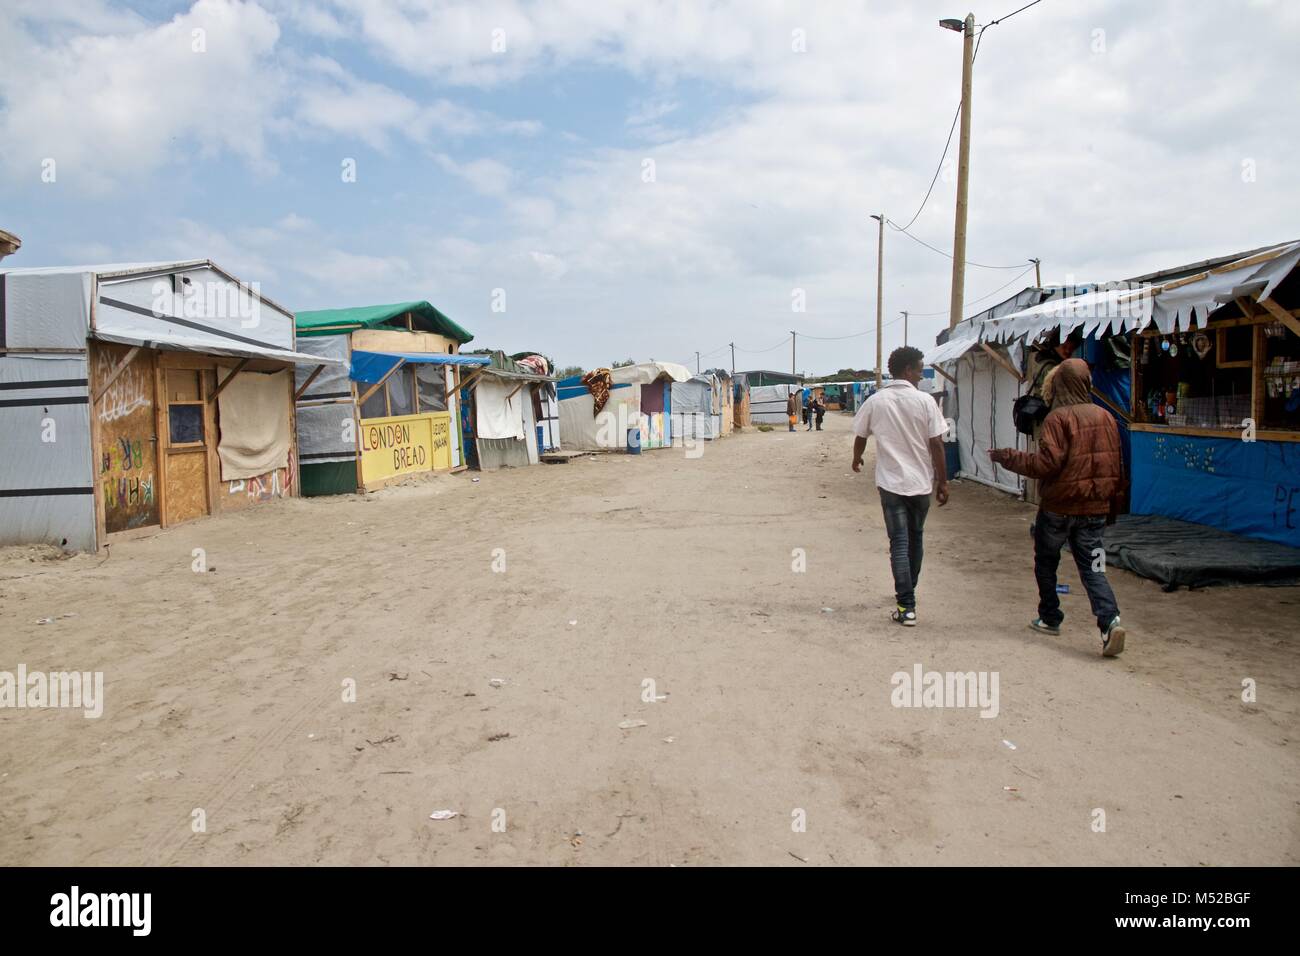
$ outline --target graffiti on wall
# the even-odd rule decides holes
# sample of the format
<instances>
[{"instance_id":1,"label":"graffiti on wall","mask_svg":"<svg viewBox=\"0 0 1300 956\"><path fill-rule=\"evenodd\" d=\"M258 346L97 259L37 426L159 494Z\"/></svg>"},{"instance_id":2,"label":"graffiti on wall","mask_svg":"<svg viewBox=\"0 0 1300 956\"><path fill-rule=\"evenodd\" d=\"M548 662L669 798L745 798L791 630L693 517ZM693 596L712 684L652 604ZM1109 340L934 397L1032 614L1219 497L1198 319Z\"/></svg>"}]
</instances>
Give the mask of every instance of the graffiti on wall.
<instances>
[{"instance_id":1,"label":"graffiti on wall","mask_svg":"<svg viewBox=\"0 0 1300 956\"><path fill-rule=\"evenodd\" d=\"M152 408L152 387L148 365L133 361L109 386L99 403L98 414L99 420L104 423L113 422L128 416L139 408ZM99 351L96 357L96 376L99 381L105 381L115 368L113 357L105 351Z\"/></svg>"},{"instance_id":2,"label":"graffiti on wall","mask_svg":"<svg viewBox=\"0 0 1300 956\"><path fill-rule=\"evenodd\" d=\"M102 451L100 475L106 511L111 512L144 509L143 513L132 514L125 517L124 527L136 527L150 522L151 516L149 512L155 501L154 474L144 470L144 447L141 439L122 437L115 440Z\"/></svg>"}]
</instances>

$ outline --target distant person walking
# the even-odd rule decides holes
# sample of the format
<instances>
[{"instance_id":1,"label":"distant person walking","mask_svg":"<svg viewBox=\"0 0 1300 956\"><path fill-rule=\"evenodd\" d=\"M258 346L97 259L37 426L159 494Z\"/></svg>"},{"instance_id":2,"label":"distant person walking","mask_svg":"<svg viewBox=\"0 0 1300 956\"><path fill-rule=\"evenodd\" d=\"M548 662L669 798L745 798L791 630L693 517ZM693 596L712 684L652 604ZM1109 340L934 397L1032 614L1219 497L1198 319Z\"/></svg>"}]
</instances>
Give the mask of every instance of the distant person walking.
<instances>
[{"instance_id":1,"label":"distant person walking","mask_svg":"<svg viewBox=\"0 0 1300 956\"><path fill-rule=\"evenodd\" d=\"M1039 593L1038 617L1030 622L1031 629L1058 636L1064 617L1057 592L1057 575L1062 547L1068 542L1100 632L1103 656L1116 656L1124 650L1126 634L1113 591L1104 573L1103 531L1123 492L1123 463L1118 428L1112 415L1091 401L1091 373L1084 360L1071 358L1060 363L1045 379L1043 394L1051 408L1043 422L1036 453L994 448L989 458L1012 472L1040 480L1040 507L1034 525L1034 570Z\"/></svg>"},{"instance_id":2,"label":"distant person walking","mask_svg":"<svg viewBox=\"0 0 1300 956\"><path fill-rule=\"evenodd\" d=\"M893 380L865 401L852 422L855 436L852 469L860 473L868 436L876 435L876 480L890 544L890 558L895 590L896 607L890 618L903 626L916 626L916 591L923 558L923 532L932 490L940 506L947 504L949 493L942 436L948 428L934 399L917 388L923 377L923 353L914 347L894 349L887 363Z\"/></svg>"},{"instance_id":3,"label":"distant person walking","mask_svg":"<svg viewBox=\"0 0 1300 956\"><path fill-rule=\"evenodd\" d=\"M799 398L793 386L788 394L787 403L787 413L790 432L794 432L797 419L798 421Z\"/></svg>"},{"instance_id":4,"label":"distant person walking","mask_svg":"<svg viewBox=\"0 0 1300 956\"><path fill-rule=\"evenodd\" d=\"M824 393L817 396L815 409L816 425L816 430L822 430L822 425L826 412L826 402Z\"/></svg>"}]
</instances>

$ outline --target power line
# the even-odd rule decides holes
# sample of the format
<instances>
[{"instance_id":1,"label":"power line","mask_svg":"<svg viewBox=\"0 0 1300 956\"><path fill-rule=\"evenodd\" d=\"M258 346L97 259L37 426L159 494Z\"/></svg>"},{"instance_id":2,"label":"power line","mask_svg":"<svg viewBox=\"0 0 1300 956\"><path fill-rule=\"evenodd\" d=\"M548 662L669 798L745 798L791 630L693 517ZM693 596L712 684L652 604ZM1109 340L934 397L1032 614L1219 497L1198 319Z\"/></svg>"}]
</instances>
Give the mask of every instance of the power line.
<instances>
[{"instance_id":1,"label":"power line","mask_svg":"<svg viewBox=\"0 0 1300 956\"><path fill-rule=\"evenodd\" d=\"M1027 269L1003 285L980 297L970 300L967 304L972 304L980 302L990 298L1015 283L1021 279L1034 269L1033 263ZM950 314L949 310L944 310L940 312L930 313L921 313L909 312L909 315L914 318L925 318L930 317L945 316Z\"/></svg>"},{"instance_id":2,"label":"power line","mask_svg":"<svg viewBox=\"0 0 1300 956\"><path fill-rule=\"evenodd\" d=\"M892 220L886 219L891 228L902 233L921 245L951 260L953 256L917 237L896 224ZM993 265L983 264L967 260L965 265L988 269L1013 269L1022 267L1024 262L1008 265Z\"/></svg>"},{"instance_id":3,"label":"power line","mask_svg":"<svg viewBox=\"0 0 1300 956\"><path fill-rule=\"evenodd\" d=\"M739 352L744 352L750 354L760 354L772 351L785 345L789 340L784 338L774 346L765 349L757 350L750 350L741 348L737 345L736 350Z\"/></svg>"},{"instance_id":4,"label":"power line","mask_svg":"<svg viewBox=\"0 0 1300 956\"><path fill-rule=\"evenodd\" d=\"M860 337L866 335L872 334L873 330L865 331L848 335L830 337L816 336L805 333L801 333L805 338L822 341L836 341Z\"/></svg>"},{"instance_id":5,"label":"power line","mask_svg":"<svg viewBox=\"0 0 1300 956\"><path fill-rule=\"evenodd\" d=\"M897 228L905 233L917 220L927 204L939 176L942 170L961 111L962 104L959 100L949 132L940 159L928 188L917 211L905 226L899 227L892 223ZM983 33L988 27L998 24L1033 6L1042 0L1032 0L1032 2L981 27L976 39L975 49L972 54L972 69L977 58ZM971 266L975 263L966 263Z\"/></svg>"}]
</instances>

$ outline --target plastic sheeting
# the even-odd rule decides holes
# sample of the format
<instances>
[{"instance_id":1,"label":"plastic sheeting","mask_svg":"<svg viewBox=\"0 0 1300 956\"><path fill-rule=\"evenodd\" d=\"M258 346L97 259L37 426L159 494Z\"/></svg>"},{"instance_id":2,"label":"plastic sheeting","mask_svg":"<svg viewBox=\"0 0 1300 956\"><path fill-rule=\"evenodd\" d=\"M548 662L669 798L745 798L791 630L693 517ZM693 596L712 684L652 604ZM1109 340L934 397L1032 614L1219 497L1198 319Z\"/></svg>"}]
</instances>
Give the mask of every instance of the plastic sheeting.
<instances>
[{"instance_id":1,"label":"plastic sheeting","mask_svg":"<svg viewBox=\"0 0 1300 956\"><path fill-rule=\"evenodd\" d=\"M677 382L687 381L693 376L686 367L677 363L661 362L647 362L611 369L611 379L615 383L642 385L664 378Z\"/></svg>"},{"instance_id":2,"label":"plastic sheeting","mask_svg":"<svg viewBox=\"0 0 1300 956\"><path fill-rule=\"evenodd\" d=\"M524 386L484 378L480 380L474 391L475 399L475 426L477 437L481 439L506 439L523 440L525 435L522 405L529 397Z\"/></svg>"},{"instance_id":3,"label":"plastic sheeting","mask_svg":"<svg viewBox=\"0 0 1300 956\"><path fill-rule=\"evenodd\" d=\"M721 432L720 412L717 407L716 380L708 376L695 376L684 382L674 382L671 387L671 435L682 440L712 440L718 438Z\"/></svg>"},{"instance_id":4,"label":"plastic sheeting","mask_svg":"<svg viewBox=\"0 0 1300 956\"><path fill-rule=\"evenodd\" d=\"M1134 431L1130 434L1133 473L1130 510L1136 514L1159 514L1293 547L1300 547L1300 443L1256 441Z\"/></svg>"},{"instance_id":5,"label":"plastic sheeting","mask_svg":"<svg viewBox=\"0 0 1300 956\"><path fill-rule=\"evenodd\" d=\"M96 549L96 525L86 357L0 356L0 466L0 544L47 543L75 550Z\"/></svg>"},{"instance_id":6,"label":"plastic sheeting","mask_svg":"<svg viewBox=\"0 0 1300 956\"><path fill-rule=\"evenodd\" d=\"M352 384L349 374L350 336L344 335L301 338L297 345L307 354L330 360L337 364L326 365L297 402L296 421L299 459L303 466L327 462L354 461L357 456L355 433L355 404L352 400ZM299 366L295 371L295 391L303 385L313 370L311 366Z\"/></svg>"},{"instance_id":7,"label":"plastic sheeting","mask_svg":"<svg viewBox=\"0 0 1300 956\"><path fill-rule=\"evenodd\" d=\"M750 390L750 418L754 424L784 424L788 423L787 399L791 391L797 395L803 390L799 385L780 384L767 386L752 386Z\"/></svg>"},{"instance_id":8,"label":"plastic sheeting","mask_svg":"<svg viewBox=\"0 0 1300 956\"><path fill-rule=\"evenodd\" d=\"M1104 540L1108 563L1160 582L1166 590L1214 585L1247 584L1279 586L1300 584L1300 549L1231 533L1202 525L1155 515L1125 515L1105 531Z\"/></svg>"},{"instance_id":9,"label":"plastic sheeting","mask_svg":"<svg viewBox=\"0 0 1300 956\"><path fill-rule=\"evenodd\" d=\"M1023 490L1024 478L993 463L988 455L993 447L1027 449L1027 438L1015 430L1012 409L1015 399L1024 392L1022 384L1004 368L981 351L964 357L955 365L957 384L955 397L949 396L948 415L954 422L960 458L960 475L1009 493L1018 494Z\"/></svg>"},{"instance_id":10,"label":"plastic sheeting","mask_svg":"<svg viewBox=\"0 0 1300 956\"><path fill-rule=\"evenodd\" d=\"M3 277L4 302L0 310L0 345L10 349L33 348L56 348L85 349L89 325L92 279L91 273L0 270Z\"/></svg>"},{"instance_id":11,"label":"plastic sheeting","mask_svg":"<svg viewBox=\"0 0 1300 956\"><path fill-rule=\"evenodd\" d=\"M1058 329L1063 337L1082 327L1086 336L1140 330L1153 322L1163 334L1191 329L1194 322L1202 326L1210 313L1239 296L1266 298L1300 262L1300 243L1291 243L1214 268L1196 276L1130 289L1127 284L1051 301L981 324L980 337L988 341L1005 341L1026 336L1030 342L1050 331Z\"/></svg>"},{"instance_id":12,"label":"plastic sheeting","mask_svg":"<svg viewBox=\"0 0 1300 956\"><path fill-rule=\"evenodd\" d=\"M594 414L594 399L585 389L565 397L565 388L560 390L559 419L561 446L567 450L592 451L617 451L626 449L627 429L639 425L640 385L626 385L611 388L606 406L598 415Z\"/></svg>"}]
</instances>

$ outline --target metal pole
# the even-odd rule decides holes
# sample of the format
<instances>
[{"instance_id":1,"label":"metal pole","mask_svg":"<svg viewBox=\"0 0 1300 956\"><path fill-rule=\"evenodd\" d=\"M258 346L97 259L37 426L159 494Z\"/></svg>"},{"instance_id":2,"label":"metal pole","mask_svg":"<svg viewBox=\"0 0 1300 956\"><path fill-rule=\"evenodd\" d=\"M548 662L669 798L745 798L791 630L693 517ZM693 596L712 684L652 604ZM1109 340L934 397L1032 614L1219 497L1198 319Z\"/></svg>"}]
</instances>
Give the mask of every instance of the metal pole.
<instances>
[{"instance_id":1,"label":"metal pole","mask_svg":"<svg viewBox=\"0 0 1300 956\"><path fill-rule=\"evenodd\" d=\"M700 372L700 352L696 351L695 353L697 357L697 374L701 373Z\"/></svg>"},{"instance_id":2,"label":"metal pole","mask_svg":"<svg viewBox=\"0 0 1300 956\"><path fill-rule=\"evenodd\" d=\"M883 276L883 243L885 214L871 216L878 220L879 227L878 234L878 271L877 280L876 343L875 372L876 384L878 388L883 385L881 356L882 348Z\"/></svg>"},{"instance_id":3,"label":"metal pole","mask_svg":"<svg viewBox=\"0 0 1300 956\"><path fill-rule=\"evenodd\" d=\"M950 316L950 329L961 321L964 302L964 285L968 198L972 76L974 33L975 20L972 12L966 17L964 28L961 114L961 126L955 220L955 228Z\"/></svg>"}]
</instances>

